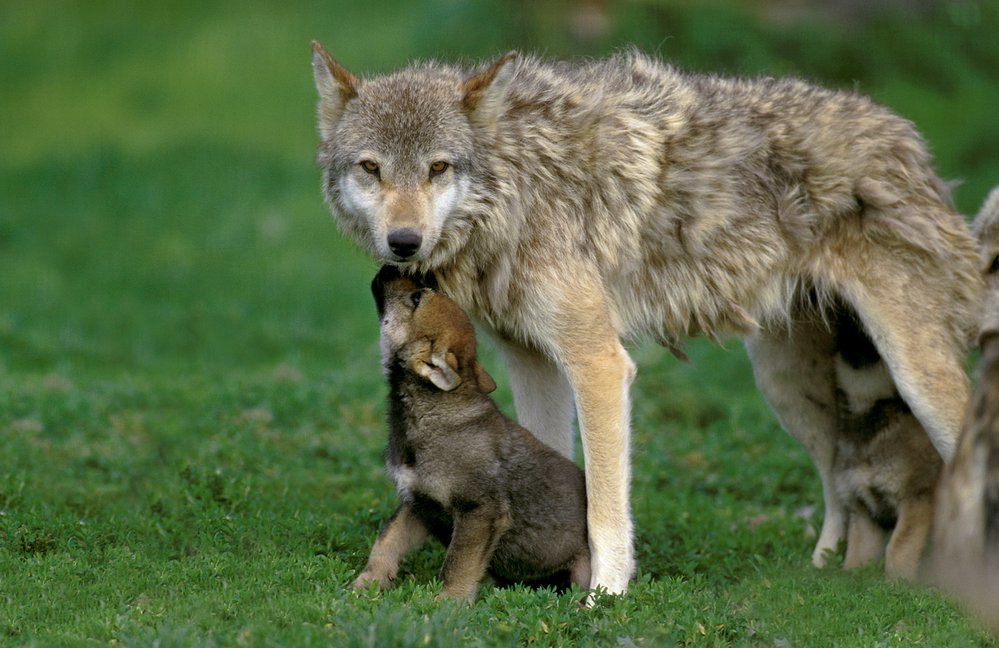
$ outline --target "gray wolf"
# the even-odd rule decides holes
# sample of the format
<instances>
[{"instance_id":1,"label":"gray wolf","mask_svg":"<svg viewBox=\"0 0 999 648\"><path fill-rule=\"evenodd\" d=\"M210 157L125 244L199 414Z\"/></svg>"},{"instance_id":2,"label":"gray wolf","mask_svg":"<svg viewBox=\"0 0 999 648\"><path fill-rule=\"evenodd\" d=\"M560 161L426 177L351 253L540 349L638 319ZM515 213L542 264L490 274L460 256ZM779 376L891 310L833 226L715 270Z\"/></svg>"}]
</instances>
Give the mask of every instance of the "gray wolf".
<instances>
[{"instance_id":1,"label":"gray wolf","mask_svg":"<svg viewBox=\"0 0 999 648\"><path fill-rule=\"evenodd\" d=\"M873 343L852 314L842 312L834 323L836 334L835 371L840 422L838 428L832 472L836 494L847 510L846 551L843 566L849 569L863 566L884 556L888 576L915 580L933 520L933 498L943 461L909 407L901 397Z\"/></svg>"},{"instance_id":2,"label":"gray wolf","mask_svg":"<svg viewBox=\"0 0 999 648\"><path fill-rule=\"evenodd\" d=\"M318 94L319 155L323 193L342 232L375 258L411 273L434 272L441 287L496 340L508 370L519 422L567 456L572 452L572 425L577 414L585 464L593 586L624 592L634 567L630 501L630 385L636 370L622 342L650 336L678 353L684 335L743 336L759 387L785 429L804 446L821 476L826 514L812 560L817 564L843 538L847 515L830 479L837 428L832 334L827 322L802 305L817 295L819 313L836 300L856 312L904 399L945 461L952 457L970 387L962 362L977 323L982 291L975 242L932 169L925 145L911 123L855 93L831 91L794 79L732 79L690 74L631 50L604 60L553 62L509 53L477 68L420 61L388 75L357 78L314 42L313 71Z\"/></svg>"},{"instance_id":3,"label":"gray wolf","mask_svg":"<svg viewBox=\"0 0 999 648\"><path fill-rule=\"evenodd\" d=\"M960 597L973 611L981 615L994 631L999 632L999 186L992 191L975 220L973 229L981 245L980 269L986 280L987 290L979 340L981 352L977 382L954 459L945 469L938 488L933 533L932 550L928 558L928 579Z\"/></svg>"},{"instance_id":4,"label":"gray wolf","mask_svg":"<svg viewBox=\"0 0 999 648\"><path fill-rule=\"evenodd\" d=\"M498 581L566 585L570 579L584 589L589 585L589 549L587 544L585 479L580 468L502 414L487 394L497 386L477 360L474 327L454 301L423 283L401 275L394 266L384 266L371 285L381 323L383 368L389 387L388 405L389 439L385 462L403 501L379 534L366 567L353 584L362 587L372 580L384 587L395 577L400 560L408 549L433 533L448 549L440 574L444 597L471 600L487 570Z\"/></svg>"}]
</instances>

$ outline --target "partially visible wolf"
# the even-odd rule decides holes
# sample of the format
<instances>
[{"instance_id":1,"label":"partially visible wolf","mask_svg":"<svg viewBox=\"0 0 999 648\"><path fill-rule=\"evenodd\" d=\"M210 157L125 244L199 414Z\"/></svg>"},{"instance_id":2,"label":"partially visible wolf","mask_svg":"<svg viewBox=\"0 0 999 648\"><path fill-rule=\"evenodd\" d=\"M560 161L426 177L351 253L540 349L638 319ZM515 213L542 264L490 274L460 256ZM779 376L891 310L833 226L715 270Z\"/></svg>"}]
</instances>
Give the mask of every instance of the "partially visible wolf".
<instances>
[{"instance_id":1,"label":"partially visible wolf","mask_svg":"<svg viewBox=\"0 0 999 648\"><path fill-rule=\"evenodd\" d=\"M981 246L981 270L986 279L987 291L979 341L981 352L978 379L954 459L945 469L937 493L932 550L928 563L930 580L956 594L985 619L995 631L999 632L999 186L991 193L975 220L973 228Z\"/></svg>"},{"instance_id":2,"label":"partially visible wolf","mask_svg":"<svg viewBox=\"0 0 999 648\"><path fill-rule=\"evenodd\" d=\"M915 580L932 523L934 491L944 463L927 435L899 393L873 343L853 316L841 315L832 322L836 332L835 370L839 419L832 473L835 489L848 514L844 567L848 569L864 566L884 555L886 573L891 576Z\"/></svg>"},{"instance_id":3,"label":"partially visible wolf","mask_svg":"<svg viewBox=\"0 0 999 648\"><path fill-rule=\"evenodd\" d=\"M386 76L356 78L314 42L313 70L317 88L322 190L343 232L374 257L410 272L435 272L442 288L494 335L506 362L520 422L568 456L573 418L578 413L585 463L593 584L618 593L625 589L634 567L629 493L629 385L636 371L620 340L651 335L675 351L683 335L744 335L758 384L786 429L803 444L822 477L826 516L812 560L817 563L843 536L847 515L831 481L837 421L832 333L822 317L800 317L803 304L817 294L820 312L829 302L845 303L868 331L899 392L945 460L953 453L970 386L962 362L978 318L982 288L973 240L930 165L930 158L913 125L856 93L828 91L797 80L721 78L688 74L633 51L598 61L551 62L509 53L480 68L420 62Z\"/></svg>"},{"instance_id":4,"label":"partially visible wolf","mask_svg":"<svg viewBox=\"0 0 999 648\"><path fill-rule=\"evenodd\" d=\"M522 582L566 586L571 580L586 590L591 575L587 541L585 481L581 469L502 414L487 394L497 386L478 362L474 329L468 318L454 302L425 283L401 275L394 266L385 266L371 283L381 324L383 367L389 386L388 406L389 436L385 462L403 501L384 527L373 547L367 565L354 584L360 587L373 580L384 588L395 578L400 560L408 550L432 533L449 548L441 572L444 597L471 600L486 571L502 582Z\"/></svg>"}]
</instances>

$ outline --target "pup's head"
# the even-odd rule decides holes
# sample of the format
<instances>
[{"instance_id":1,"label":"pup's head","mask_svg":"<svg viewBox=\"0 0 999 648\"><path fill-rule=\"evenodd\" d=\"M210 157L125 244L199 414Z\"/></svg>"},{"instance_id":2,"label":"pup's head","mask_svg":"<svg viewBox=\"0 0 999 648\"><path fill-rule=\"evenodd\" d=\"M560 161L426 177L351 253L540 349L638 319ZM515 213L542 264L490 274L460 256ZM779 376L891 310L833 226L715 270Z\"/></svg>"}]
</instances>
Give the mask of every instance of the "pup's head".
<instances>
[{"instance_id":1,"label":"pup's head","mask_svg":"<svg viewBox=\"0 0 999 648\"><path fill-rule=\"evenodd\" d=\"M471 225L461 209L472 188L472 177L480 171L473 151L493 134L513 70L511 51L484 68L471 73L455 68L431 64L417 65L389 75L361 80L337 63L318 42L313 41L313 69L318 95L319 164L323 172L323 193L345 233L380 261L431 268L465 244Z\"/></svg>"},{"instance_id":2,"label":"pup's head","mask_svg":"<svg viewBox=\"0 0 999 648\"><path fill-rule=\"evenodd\" d=\"M496 389L496 384L477 360L474 328L467 316L451 299L437 290L432 276L414 277L404 276L396 266L385 265L372 281L372 290L380 322L383 363L386 368L396 363L443 391L451 391L463 384L470 384L484 394Z\"/></svg>"}]
</instances>

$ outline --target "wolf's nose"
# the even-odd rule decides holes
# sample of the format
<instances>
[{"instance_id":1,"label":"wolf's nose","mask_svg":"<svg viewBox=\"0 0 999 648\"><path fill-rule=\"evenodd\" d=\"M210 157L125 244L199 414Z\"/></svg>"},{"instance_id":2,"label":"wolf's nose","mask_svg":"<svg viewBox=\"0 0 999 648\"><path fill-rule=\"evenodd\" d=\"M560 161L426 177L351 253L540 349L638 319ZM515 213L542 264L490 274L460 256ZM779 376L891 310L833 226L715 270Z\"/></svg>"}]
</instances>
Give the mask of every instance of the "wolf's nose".
<instances>
[{"instance_id":1,"label":"wolf's nose","mask_svg":"<svg viewBox=\"0 0 999 648\"><path fill-rule=\"evenodd\" d=\"M402 258L407 258L413 255L419 248L422 242L422 236L418 231L412 228L402 228L388 234L387 239L388 244L393 253Z\"/></svg>"}]
</instances>

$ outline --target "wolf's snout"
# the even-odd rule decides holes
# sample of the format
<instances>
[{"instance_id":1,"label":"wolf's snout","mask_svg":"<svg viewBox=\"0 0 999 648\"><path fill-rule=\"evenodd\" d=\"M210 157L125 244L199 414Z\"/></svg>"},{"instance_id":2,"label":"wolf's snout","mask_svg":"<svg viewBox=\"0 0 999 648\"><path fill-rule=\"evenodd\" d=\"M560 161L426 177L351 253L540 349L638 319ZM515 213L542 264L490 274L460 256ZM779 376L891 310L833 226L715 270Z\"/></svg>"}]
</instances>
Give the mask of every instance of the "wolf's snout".
<instances>
[{"instance_id":1,"label":"wolf's snout","mask_svg":"<svg viewBox=\"0 0 999 648\"><path fill-rule=\"evenodd\" d=\"M401 258L409 258L418 250L422 242L422 236L418 231L412 228L403 228L389 233L387 237L388 245L392 252Z\"/></svg>"}]
</instances>

